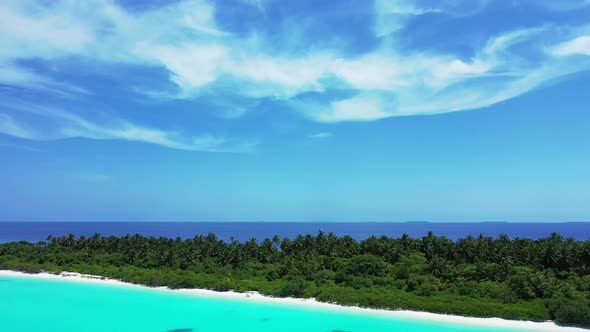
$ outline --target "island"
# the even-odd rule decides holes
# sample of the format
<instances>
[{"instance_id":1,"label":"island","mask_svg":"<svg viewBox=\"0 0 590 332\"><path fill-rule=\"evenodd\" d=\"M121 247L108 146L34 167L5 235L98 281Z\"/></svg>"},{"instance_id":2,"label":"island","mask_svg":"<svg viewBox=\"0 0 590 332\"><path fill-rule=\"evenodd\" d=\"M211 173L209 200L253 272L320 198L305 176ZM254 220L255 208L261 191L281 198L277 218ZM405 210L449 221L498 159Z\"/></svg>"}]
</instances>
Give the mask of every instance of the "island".
<instances>
[{"instance_id":1,"label":"island","mask_svg":"<svg viewBox=\"0 0 590 332\"><path fill-rule=\"evenodd\" d=\"M485 236L468 236L455 241L429 233L422 238L374 236L358 241L349 236L320 232L315 235L300 235L291 239L276 236L259 241L255 239L244 241L219 239L215 234L199 235L186 239L155 238L138 235L127 235L122 237L94 235L90 237L71 235L57 237L48 236L47 240L35 243L24 241L0 244L0 268L30 273L71 271L93 277L98 276L153 287L210 289L217 291L254 292L273 297L313 298L318 301L349 306L395 310L408 310L478 317L499 317L508 319L540 321L553 320L560 324L590 327L590 240L580 241L555 234L543 239L511 238L504 234L496 238Z\"/></svg>"}]
</instances>

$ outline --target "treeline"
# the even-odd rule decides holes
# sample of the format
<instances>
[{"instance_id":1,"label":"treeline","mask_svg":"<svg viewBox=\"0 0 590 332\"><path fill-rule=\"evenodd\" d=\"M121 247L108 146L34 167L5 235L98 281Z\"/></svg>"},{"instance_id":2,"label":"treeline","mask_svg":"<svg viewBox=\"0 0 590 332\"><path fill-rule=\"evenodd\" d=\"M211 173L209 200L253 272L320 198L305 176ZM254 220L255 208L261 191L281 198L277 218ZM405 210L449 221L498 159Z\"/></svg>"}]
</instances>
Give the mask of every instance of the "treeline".
<instances>
[{"instance_id":1,"label":"treeline","mask_svg":"<svg viewBox=\"0 0 590 332\"><path fill-rule=\"evenodd\" d=\"M349 236L338 237L332 233L320 232L316 235L300 235L293 239L275 237L261 241L254 239L242 242L236 240L224 241L212 234L186 239L155 238L138 235L120 237L95 235L91 237L69 235L61 237L49 236L46 241L36 243L18 242L0 244L0 268L37 272L43 270L58 272L64 270L95 274L150 286L168 286L174 288L208 288L218 290L255 291L274 296L314 297L321 301L380 308L417 310L484 317L495 316L516 319L544 320L553 319L560 323L590 326L590 241L578 241L555 234L547 238L536 240L522 238L471 236L455 241L429 234L417 240L406 235L399 238L373 237L358 242Z\"/></svg>"}]
</instances>

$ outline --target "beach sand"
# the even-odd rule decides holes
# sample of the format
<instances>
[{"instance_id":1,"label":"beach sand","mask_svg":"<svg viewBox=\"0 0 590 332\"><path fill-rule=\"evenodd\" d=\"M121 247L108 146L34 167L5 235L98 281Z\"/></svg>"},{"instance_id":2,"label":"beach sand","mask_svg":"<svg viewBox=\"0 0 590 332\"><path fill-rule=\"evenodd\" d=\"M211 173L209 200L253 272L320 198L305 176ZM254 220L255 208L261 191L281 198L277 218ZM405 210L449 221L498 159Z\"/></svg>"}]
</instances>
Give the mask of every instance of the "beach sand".
<instances>
[{"instance_id":1,"label":"beach sand","mask_svg":"<svg viewBox=\"0 0 590 332\"><path fill-rule=\"evenodd\" d=\"M151 288L146 286L132 284L120 281L97 276L85 275L73 272L63 272L59 275L47 273L31 274L7 270L0 270L0 276L63 280L75 282L94 283L108 285L153 289L205 297L212 297L270 303L278 303L311 307L348 312L365 313L393 317L408 318L419 320L433 321L458 324L532 330L536 331L575 332L589 331L587 329L559 326L550 321L540 322L510 320L499 318L480 318L402 310L391 310L373 309L349 306L344 306L316 301L315 299L280 298L265 296L255 292L248 292L240 293L231 291L221 292L205 289L170 289L166 287Z\"/></svg>"}]
</instances>

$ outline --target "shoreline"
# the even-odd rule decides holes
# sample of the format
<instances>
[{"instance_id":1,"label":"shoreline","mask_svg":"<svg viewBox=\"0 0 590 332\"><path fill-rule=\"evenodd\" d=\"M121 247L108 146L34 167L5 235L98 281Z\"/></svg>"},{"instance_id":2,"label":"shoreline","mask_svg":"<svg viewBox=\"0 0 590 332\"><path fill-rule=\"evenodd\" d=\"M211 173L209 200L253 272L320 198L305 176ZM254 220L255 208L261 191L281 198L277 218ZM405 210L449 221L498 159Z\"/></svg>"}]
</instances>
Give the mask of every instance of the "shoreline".
<instances>
[{"instance_id":1,"label":"shoreline","mask_svg":"<svg viewBox=\"0 0 590 332\"><path fill-rule=\"evenodd\" d=\"M9 270L0 270L0 277L15 277L51 280L66 280L66 281L139 288L206 297L241 300L256 302L284 304L302 306L310 308L318 308L344 312L370 314L394 318L407 318L417 320L438 322L443 323L506 328L540 331L567 332L581 332L590 330L577 327L560 326L551 321L539 322L511 320L500 318L484 318L442 314L416 311L375 309L350 306L345 306L317 301L312 298L308 299L269 297L254 291L240 293L232 291L222 292L206 289L171 289L167 287L151 287L129 283L100 276L86 275L74 272L63 272L59 274L53 274L45 272L33 274Z\"/></svg>"}]
</instances>

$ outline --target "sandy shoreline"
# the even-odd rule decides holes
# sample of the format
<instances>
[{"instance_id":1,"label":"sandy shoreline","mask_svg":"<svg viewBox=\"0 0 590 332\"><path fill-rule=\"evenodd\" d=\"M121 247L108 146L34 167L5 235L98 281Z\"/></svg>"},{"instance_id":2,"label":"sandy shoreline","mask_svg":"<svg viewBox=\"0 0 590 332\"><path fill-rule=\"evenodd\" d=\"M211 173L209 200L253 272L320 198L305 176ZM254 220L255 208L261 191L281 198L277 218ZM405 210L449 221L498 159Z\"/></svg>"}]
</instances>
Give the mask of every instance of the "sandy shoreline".
<instances>
[{"instance_id":1,"label":"sandy shoreline","mask_svg":"<svg viewBox=\"0 0 590 332\"><path fill-rule=\"evenodd\" d=\"M391 317L408 318L420 320L469 325L509 328L516 329L525 329L537 331L574 332L588 331L587 329L559 326L550 321L544 322L518 321L499 318L481 318L439 314L424 312L397 310L397 311L344 306L320 302L313 299L279 298L265 296L255 292L238 293L234 292L220 292L204 289L170 289L165 287L153 288L101 277L69 272L65 272L59 275L47 273L31 274L7 270L0 270L0 277L22 277L43 279L66 280L76 282L92 283L130 287L153 289L169 292L174 292L198 296L245 300L257 302L289 304L335 310L345 312L368 313Z\"/></svg>"}]
</instances>

